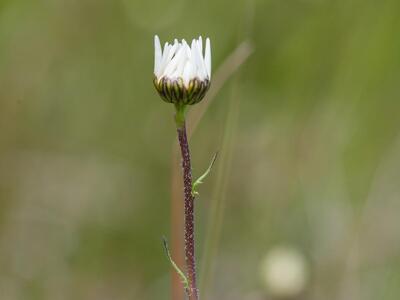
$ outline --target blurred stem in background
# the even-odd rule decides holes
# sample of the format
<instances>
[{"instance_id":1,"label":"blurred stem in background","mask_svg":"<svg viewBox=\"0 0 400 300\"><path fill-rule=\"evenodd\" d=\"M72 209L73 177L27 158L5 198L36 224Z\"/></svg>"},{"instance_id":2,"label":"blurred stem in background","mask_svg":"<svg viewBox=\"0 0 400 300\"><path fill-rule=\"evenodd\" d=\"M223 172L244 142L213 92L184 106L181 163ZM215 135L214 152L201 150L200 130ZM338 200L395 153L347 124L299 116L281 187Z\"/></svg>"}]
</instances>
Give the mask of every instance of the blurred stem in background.
<instances>
[{"instance_id":1,"label":"blurred stem in background","mask_svg":"<svg viewBox=\"0 0 400 300\"><path fill-rule=\"evenodd\" d=\"M233 95L238 91L234 88L237 86L233 83L231 94L232 94L229 105L221 152L221 159L215 187L212 196L210 215L210 221L206 233L206 241L204 247L204 254L202 266L201 287L205 299L207 298L207 294L210 290L213 274L213 259L217 254L224 214L224 209L227 196L226 192L228 184L231 167L235 131L239 113L239 97Z\"/></svg>"},{"instance_id":2,"label":"blurred stem in background","mask_svg":"<svg viewBox=\"0 0 400 300\"><path fill-rule=\"evenodd\" d=\"M233 77L230 94L230 100L227 112L227 116L221 151L221 159L218 171L216 184L212 196L212 204L210 212L210 221L206 233L206 240L204 246L204 255L202 259L201 278L201 288L203 295L203 299L207 299L212 288L213 276L214 259L217 255L221 233L224 215L224 209L227 197L227 193L228 183L231 171L232 161L234 151L235 135L239 116L240 98L238 95L238 86L239 74L235 74ZM245 4L242 25L239 29L237 36L238 41L251 37L252 27L254 18L255 4L254 0L247 0ZM248 55L254 50L250 48Z\"/></svg>"}]
</instances>

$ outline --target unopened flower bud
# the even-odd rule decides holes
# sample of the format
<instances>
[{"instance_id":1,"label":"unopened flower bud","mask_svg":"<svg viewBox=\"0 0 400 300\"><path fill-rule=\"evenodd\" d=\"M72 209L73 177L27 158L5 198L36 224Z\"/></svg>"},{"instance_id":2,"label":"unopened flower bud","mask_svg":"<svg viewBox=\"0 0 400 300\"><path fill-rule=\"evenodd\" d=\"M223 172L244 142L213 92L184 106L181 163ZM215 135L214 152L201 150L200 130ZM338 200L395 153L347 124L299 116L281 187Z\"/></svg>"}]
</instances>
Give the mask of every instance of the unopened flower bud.
<instances>
[{"instance_id":1,"label":"unopened flower bud","mask_svg":"<svg viewBox=\"0 0 400 300\"><path fill-rule=\"evenodd\" d=\"M162 99L167 102L179 105L191 105L200 102L204 97L210 86L211 72L211 50L210 41L207 37L204 56L203 55L202 38L192 40L190 48L184 39L180 42L175 39L174 44L165 43L164 50L162 51L159 38L156 35L154 39L155 49L154 78L154 85Z\"/></svg>"}]
</instances>

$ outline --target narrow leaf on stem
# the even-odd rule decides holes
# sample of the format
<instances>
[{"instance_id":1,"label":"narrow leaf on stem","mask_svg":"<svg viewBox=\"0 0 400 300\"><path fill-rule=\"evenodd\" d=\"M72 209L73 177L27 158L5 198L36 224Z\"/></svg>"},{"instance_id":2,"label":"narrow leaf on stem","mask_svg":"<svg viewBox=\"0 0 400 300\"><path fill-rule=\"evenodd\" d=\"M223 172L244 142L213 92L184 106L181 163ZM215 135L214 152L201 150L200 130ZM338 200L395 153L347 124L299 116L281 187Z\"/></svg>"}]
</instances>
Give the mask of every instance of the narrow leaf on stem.
<instances>
[{"instance_id":1,"label":"narrow leaf on stem","mask_svg":"<svg viewBox=\"0 0 400 300\"><path fill-rule=\"evenodd\" d=\"M198 195L197 189L196 188L201 184L202 184L204 179L208 176L211 171L214 164L217 158L218 154L218 152L216 152L213 157L209 166L203 174L193 183L192 188L192 195Z\"/></svg>"},{"instance_id":2,"label":"narrow leaf on stem","mask_svg":"<svg viewBox=\"0 0 400 300\"><path fill-rule=\"evenodd\" d=\"M183 272L177 265L172 258L172 257L169 250L167 239L164 237L163 238L163 244L165 252L172 266L180 277L181 277L183 285L187 291L189 288L189 282L186 276Z\"/></svg>"}]
</instances>

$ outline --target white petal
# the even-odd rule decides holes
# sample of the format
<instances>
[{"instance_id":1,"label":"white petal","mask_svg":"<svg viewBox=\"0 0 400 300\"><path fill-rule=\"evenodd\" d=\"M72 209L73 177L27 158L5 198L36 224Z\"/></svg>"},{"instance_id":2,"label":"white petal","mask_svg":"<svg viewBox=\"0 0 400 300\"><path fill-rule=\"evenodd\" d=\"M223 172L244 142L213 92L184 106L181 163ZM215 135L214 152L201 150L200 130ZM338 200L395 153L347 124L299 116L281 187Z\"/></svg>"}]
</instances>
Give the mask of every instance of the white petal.
<instances>
[{"instance_id":1,"label":"white petal","mask_svg":"<svg viewBox=\"0 0 400 300\"><path fill-rule=\"evenodd\" d=\"M203 45L202 38L200 35L198 40L199 44L199 48L201 55L202 57L203 55Z\"/></svg>"},{"instance_id":2,"label":"white petal","mask_svg":"<svg viewBox=\"0 0 400 300\"><path fill-rule=\"evenodd\" d=\"M194 70L191 61L188 60L186 63L185 68L184 66L183 77L182 75L184 82L185 86L187 86L189 85L189 81L194 78L194 73L193 75Z\"/></svg>"},{"instance_id":3,"label":"white petal","mask_svg":"<svg viewBox=\"0 0 400 300\"><path fill-rule=\"evenodd\" d=\"M174 76L172 76L175 72L181 61L182 60L184 59L185 55L185 51L184 47L180 46L179 48L176 53L174 57L172 59L168 64L164 72L163 71L163 76L166 76L171 78Z\"/></svg>"},{"instance_id":4,"label":"white petal","mask_svg":"<svg viewBox=\"0 0 400 300\"><path fill-rule=\"evenodd\" d=\"M208 37L206 40L205 57L204 59L208 75L209 79L211 79L211 49L210 40Z\"/></svg>"},{"instance_id":5,"label":"white petal","mask_svg":"<svg viewBox=\"0 0 400 300\"><path fill-rule=\"evenodd\" d=\"M167 63L167 60L168 54L170 50L171 46L167 43L165 43L163 52L160 64L159 65L156 76L158 77L156 78L160 78L160 76L163 71L164 70Z\"/></svg>"},{"instance_id":6,"label":"white petal","mask_svg":"<svg viewBox=\"0 0 400 300\"><path fill-rule=\"evenodd\" d=\"M187 51L186 47L182 47L180 52L179 56L178 60L178 64L175 72L173 76L174 78L183 77L183 73L185 65L188 59Z\"/></svg>"},{"instance_id":7,"label":"white petal","mask_svg":"<svg viewBox=\"0 0 400 300\"><path fill-rule=\"evenodd\" d=\"M171 48L171 46L167 41L164 45L163 52L163 59L167 54L167 50L170 51L167 49Z\"/></svg>"},{"instance_id":8,"label":"white petal","mask_svg":"<svg viewBox=\"0 0 400 300\"><path fill-rule=\"evenodd\" d=\"M195 55L193 56L195 56L197 71L196 75L198 76L200 80L204 80L207 74L204 63L204 60L200 52L199 48L199 44L197 40L196 39L194 49Z\"/></svg>"},{"instance_id":9,"label":"white petal","mask_svg":"<svg viewBox=\"0 0 400 300\"><path fill-rule=\"evenodd\" d=\"M175 54L179 46L178 42L173 45L168 45L167 50L168 50L167 53L163 53L165 54L165 60L162 64L159 71L159 75L164 76L166 72L166 69L171 62L171 61Z\"/></svg>"},{"instance_id":10,"label":"white petal","mask_svg":"<svg viewBox=\"0 0 400 300\"><path fill-rule=\"evenodd\" d=\"M174 44L171 48L168 54L167 59L167 63L169 63L175 54L177 50L178 50L180 45L178 44L180 43L174 43Z\"/></svg>"},{"instance_id":11,"label":"white petal","mask_svg":"<svg viewBox=\"0 0 400 300\"><path fill-rule=\"evenodd\" d=\"M160 65L161 61L161 57L162 55L160 41L158 36L156 35L155 34L154 41L155 52L154 63L154 74L156 75Z\"/></svg>"},{"instance_id":12,"label":"white petal","mask_svg":"<svg viewBox=\"0 0 400 300\"><path fill-rule=\"evenodd\" d=\"M189 49L190 55L190 60L192 64L194 74L198 73L197 72L198 66L198 60L196 48L196 42L193 38L191 45L191 48Z\"/></svg>"}]
</instances>

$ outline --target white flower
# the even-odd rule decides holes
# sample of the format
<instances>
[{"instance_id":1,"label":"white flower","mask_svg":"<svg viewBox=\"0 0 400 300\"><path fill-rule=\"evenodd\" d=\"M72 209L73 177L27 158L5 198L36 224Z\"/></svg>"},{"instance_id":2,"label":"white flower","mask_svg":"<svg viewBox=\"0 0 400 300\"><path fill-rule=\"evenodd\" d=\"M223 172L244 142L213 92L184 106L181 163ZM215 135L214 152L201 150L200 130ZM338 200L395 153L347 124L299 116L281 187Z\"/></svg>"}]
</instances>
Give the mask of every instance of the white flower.
<instances>
[{"instance_id":1,"label":"white flower","mask_svg":"<svg viewBox=\"0 0 400 300\"><path fill-rule=\"evenodd\" d=\"M154 83L156 88L160 95L165 101L177 104L194 104L202 100L210 85L211 73L211 49L209 37L206 40L205 50L203 56L203 45L202 38L192 40L190 48L184 38L180 43L176 38L173 44L166 43L162 52L160 41L157 35L154 38L155 53L154 64Z\"/></svg>"},{"instance_id":2,"label":"white flower","mask_svg":"<svg viewBox=\"0 0 400 300\"><path fill-rule=\"evenodd\" d=\"M154 74L159 80L164 77L166 77L171 80L182 78L186 87L188 87L190 80L197 78L201 80L210 79L211 77L211 50L209 37L206 40L205 53L203 57L202 37L200 35L199 39L193 39L190 47L184 39L180 43L176 38L173 45L165 42L164 50L162 52L160 41L157 35L154 38L155 53Z\"/></svg>"}]
</instances>

